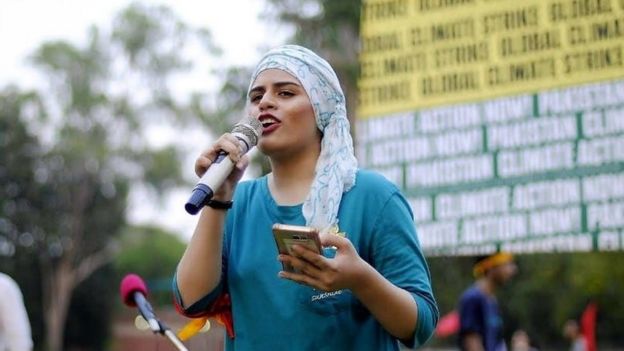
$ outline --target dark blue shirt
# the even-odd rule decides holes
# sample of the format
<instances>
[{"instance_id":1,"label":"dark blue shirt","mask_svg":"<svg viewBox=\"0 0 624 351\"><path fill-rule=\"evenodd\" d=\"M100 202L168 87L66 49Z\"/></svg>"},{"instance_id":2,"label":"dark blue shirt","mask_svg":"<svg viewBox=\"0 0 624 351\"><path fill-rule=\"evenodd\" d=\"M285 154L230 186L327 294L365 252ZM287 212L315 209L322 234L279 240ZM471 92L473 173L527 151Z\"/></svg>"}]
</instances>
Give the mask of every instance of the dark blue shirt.
<instances>
[{"instance_id":1,"label":"dark blue shirt","mask_svg":"<svg viewBox=\"0 0 624 351\"><path fill-rule=\"evenodd\" d=\"M474 284L462 294L459 303L460 325L459 342L460 349L464 350L464 340L465 336L472 333L476 333L480 335L482 339L483 345L485 351L496 351L507 350L502 335L502 320L496 299L487 295Z\"/></svg>"}]
</instances>

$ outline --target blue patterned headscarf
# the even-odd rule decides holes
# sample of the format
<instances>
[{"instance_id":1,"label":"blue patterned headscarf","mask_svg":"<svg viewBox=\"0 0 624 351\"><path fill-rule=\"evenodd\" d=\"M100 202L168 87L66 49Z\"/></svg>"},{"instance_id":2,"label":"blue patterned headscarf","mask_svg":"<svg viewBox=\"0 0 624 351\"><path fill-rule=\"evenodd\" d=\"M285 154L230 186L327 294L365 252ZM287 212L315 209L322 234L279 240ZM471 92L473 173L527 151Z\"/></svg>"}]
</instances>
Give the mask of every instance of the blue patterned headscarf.
<instances>
[{"instance_id":1,"label":"blue patterned headscarf","mask_svg":"<svg viewBox=\"0 0 624 351\"><path fill-rule=\"evenodd\" d=\"M315 115L317 127L323 133L320 155L315 168L315 176L310 192L303 205L303 213L307 225L325 231L337 224L337 216L342 194L354 187L357 162L354 154L349 122L346 113L345 98L338 79L334 71L328 62L311 51L303 47L294 45L284 45L271 50L265 54L257 66L251 78L250 89L257 76L263 71L269 69L278 69L286 72L297 78L304 88L311 102Z\"/></svg>"}]
</instances>

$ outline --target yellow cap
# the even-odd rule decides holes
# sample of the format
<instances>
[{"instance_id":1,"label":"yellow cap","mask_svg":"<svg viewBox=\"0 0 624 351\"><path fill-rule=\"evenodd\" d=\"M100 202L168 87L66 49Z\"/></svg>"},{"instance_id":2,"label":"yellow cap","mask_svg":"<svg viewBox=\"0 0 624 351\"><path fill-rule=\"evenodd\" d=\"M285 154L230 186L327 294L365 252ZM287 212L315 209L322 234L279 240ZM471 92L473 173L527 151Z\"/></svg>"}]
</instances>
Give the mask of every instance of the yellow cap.
<instances>
[{"instance_id":1,"label":"yellow cap","mask_svg":"<svg viewBox=\"0 0 624 351\"><path fill-rule=\"evenodd\" d=\"M508 263L513 261L513 254L506 252L499 252L488 257L480 261L475 264L473 269L473 273L476 278L480 277L489 269Z\"/></svg>"}]
</instances>

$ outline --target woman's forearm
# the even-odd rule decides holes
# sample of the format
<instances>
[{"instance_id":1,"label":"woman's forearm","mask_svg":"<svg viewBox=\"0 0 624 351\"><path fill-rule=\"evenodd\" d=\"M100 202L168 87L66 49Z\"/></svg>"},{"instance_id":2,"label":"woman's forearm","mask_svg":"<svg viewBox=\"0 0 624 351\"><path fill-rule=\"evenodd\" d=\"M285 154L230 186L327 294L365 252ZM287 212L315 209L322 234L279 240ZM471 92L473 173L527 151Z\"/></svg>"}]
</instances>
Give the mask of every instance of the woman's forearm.
<instances>
[{"instance_id":1,"label":"woman's forearm","mask_svg":"<svg viewBox=\"0 0 624 351\"><path fill-rule=\"evenodd\" d=\"M401 340L408 340L413 337L418 321L418 307L411 294L405 290L396 286L385 278L370 265L366 264L365 273L356 286L352 290L354 294L368 309L371 313L388 332L395 337Z\"/></svg>"},{"instance_id":2,"label":"woman's forearm","mask_svg":"<svg viewBox=\"0 0 624 351\"><path fill-rule=\"evenodd\" d=\"M184 306L187 307L196 302L215 288L218 284L221 276L222 254L222 241L225 216L226 211L220 210L216 210L206 206L202 211L193 235L179 263L176 274L178 287L182 300Z\"/></svg>"}]
</instances>

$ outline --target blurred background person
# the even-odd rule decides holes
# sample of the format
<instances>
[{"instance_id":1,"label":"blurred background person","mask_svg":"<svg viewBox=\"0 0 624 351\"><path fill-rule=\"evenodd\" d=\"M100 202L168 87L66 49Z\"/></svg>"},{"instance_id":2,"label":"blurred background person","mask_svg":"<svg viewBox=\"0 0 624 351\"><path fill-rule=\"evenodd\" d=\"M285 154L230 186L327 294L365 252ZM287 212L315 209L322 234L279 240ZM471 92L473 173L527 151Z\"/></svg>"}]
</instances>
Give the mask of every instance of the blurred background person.
<instances>
[{"instance_id":1,"label":"blurred background person","mask_svg":"<svg viewBox=\"0 0 624 351\"><path fill-rule=\"evenodd\" d=\"M563 330L564 337L570 341L570 351L588 351L587 343L585 337L582 335L579 324L576 320L571 319L566 321L564 325Z\"/></svg>"},{"instance_id":2,"label":"blurred background person","mask_svg":"<svg viewBox=\"0 0 624 351\"><path fill-rule=\"evenodd\" d=\"M459 334L459 346L461 350L474 351L494 351L507 350L503 335L503 323L497 299L495 294L498 288L510 280L517 273L517 267L511 254L504 252L500 252L491 255L478 257L473 269L476 280L471 286L464 291L459 300L460 329Z\"/></svg>"},{"instance_id":3,"label":"blurred background person","mask_svg":"<svg viewBox=\"0 0 624 351\"><path fill-rule=\"evenodd\" d=\"M32 350L33 345L29 320L25 307L21 291L17 283L11 277L4 273L0 273L0 351L21 351Z\"/></svg>"},{"instance_id":4,"label":"blurred background person","mask_svg":"<svg viewBox=\"0 0 624 351\"><path fill-rule=\"evenodd\" d=\"M525 330L519 329L513 333L511 340L511 351L537 351L538 349L532 342L531 338Z\"/></svg>"}]
</instances>

